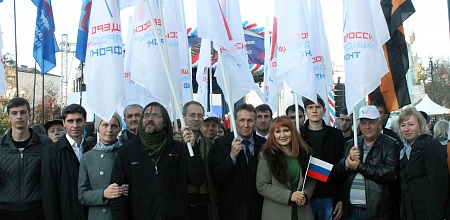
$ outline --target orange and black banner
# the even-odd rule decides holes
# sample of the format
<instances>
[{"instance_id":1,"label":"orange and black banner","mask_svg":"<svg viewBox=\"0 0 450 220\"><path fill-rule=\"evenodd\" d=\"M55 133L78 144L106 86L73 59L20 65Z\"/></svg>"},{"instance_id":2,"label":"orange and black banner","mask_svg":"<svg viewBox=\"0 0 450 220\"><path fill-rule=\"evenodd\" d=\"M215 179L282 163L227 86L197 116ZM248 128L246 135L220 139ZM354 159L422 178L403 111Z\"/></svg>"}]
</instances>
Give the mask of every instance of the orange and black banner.
<instances>
[{"instance_id":1,"label":"orange and black banner","mask_svg":"<svg viewBox=\"0 0 450 220\"><path fill-rule=\"evenodd\" d=\"M389 113L411 103L406 80L406 74L409 68L408 51L402 23L411 15L415 12L415 10L411 0L381 0L381 4L383 11L389 30L391 39L383 46L386 60L388 65L389 71L382 79L381 85L369 95L370 102L385 103Z\"/></svg>"}]
</instances>

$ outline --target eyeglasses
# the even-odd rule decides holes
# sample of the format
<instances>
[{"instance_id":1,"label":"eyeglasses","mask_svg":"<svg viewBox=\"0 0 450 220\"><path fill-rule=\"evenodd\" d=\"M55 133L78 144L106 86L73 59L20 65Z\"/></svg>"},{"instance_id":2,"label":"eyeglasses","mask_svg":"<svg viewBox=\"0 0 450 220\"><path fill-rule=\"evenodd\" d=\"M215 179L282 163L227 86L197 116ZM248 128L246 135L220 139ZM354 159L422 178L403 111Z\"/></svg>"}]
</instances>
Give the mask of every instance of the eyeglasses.
<instances>
[{"instance_id":1,"label":"eyeglasses","mask_svg":"<svg viewBox=\"0 0 450 220\"><path fill-rule=\"evenodd\" d=\"M161 118L162 116L156 113L151 113L153 114L148 113L144 113L143 116L143 118L147 119L150 118L152 119Z\"/></svg>"}]
</instances>

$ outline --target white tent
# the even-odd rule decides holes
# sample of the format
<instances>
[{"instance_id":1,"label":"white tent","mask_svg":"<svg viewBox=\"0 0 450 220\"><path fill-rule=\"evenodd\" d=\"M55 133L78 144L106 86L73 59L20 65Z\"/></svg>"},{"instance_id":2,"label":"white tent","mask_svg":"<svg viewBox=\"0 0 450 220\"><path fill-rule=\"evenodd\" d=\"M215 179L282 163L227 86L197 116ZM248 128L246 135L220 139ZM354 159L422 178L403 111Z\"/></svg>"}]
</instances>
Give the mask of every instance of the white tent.
<instances>
[{"instance_id":1,"label":"white tent","mask_svg":"<svg viewBox=\"0 0 450 220\"><path fill-rule=\"evenodd\" d=\"M417 103L415 107L417 110L426 112L429 115L433 115L450 114L450 109L448 109L437 104L430 99L426 93L424 97L418 104Z\"/></svg>"}]
</instances>

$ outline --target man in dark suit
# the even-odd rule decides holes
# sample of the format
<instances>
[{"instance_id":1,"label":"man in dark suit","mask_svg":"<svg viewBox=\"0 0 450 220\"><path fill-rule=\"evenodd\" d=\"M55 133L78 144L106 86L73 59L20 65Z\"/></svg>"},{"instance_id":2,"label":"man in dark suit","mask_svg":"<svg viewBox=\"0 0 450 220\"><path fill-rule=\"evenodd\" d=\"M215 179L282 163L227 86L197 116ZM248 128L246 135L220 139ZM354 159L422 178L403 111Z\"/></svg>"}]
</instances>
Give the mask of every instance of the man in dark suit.
<instances>
[{"instance_id":1,"label":"man in dark suit","mask_svg":"<svg viewBox=\"0 0 450 220\"><path fill-rule=\"evenodd\" d=\"M210 164L212 181L216 184L218 191L218 206L220 219L250 220L261 219L261 215L263 198L257 193L256 184L256 171L258 160L258 154L262 146L265 142L265 139L256 135L254 131L257 112L251 104L243 104L237 107L234 114L234 118L236 122L236 128L237 132L236 136L233 132L215 140L211 153L211 159Z\"/></svg>"},{"instance_id":2,"label":"man in dark suit","mask_svg":"<svg viewBox=\"0 0 450 220\"><path fill-rule=\"evenodd\" d=\"M63 109L63 124L66 130L66 135L48 147L44 153L42 161L41 177L42 199L45 219L49 220L80 219L87 219L87 212L83 206L78 201L78 183L80 160L84 153L93 148L94 144L85 140L82 135L86 124L86 110L80 105L76 104L72 104Z\"/></svg>"}]
</instances>

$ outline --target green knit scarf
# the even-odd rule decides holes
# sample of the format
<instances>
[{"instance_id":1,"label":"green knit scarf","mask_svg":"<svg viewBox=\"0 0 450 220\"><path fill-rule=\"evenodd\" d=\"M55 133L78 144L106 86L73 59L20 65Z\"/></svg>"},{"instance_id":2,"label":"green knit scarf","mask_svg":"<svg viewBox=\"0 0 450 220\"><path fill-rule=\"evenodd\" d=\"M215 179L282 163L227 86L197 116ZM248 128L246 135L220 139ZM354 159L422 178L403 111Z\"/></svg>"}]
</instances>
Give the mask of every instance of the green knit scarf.
<instances>
[{"instance_id":1,"label":"green knit scarf","mask_svg":"<svg viewBox=\"0 0 450 220\"><path fill-rule=\"evenodd\" d=\"M160 159L162 150L165 145L166 145L167 141L167 135L165 131L164 130L159 133L147 134L140 126L139 129L138 135L143 146L144 150L146 150L149 154L149 155L155 164L156 165L158 164Z\"/></svg>"}]
</instances>

